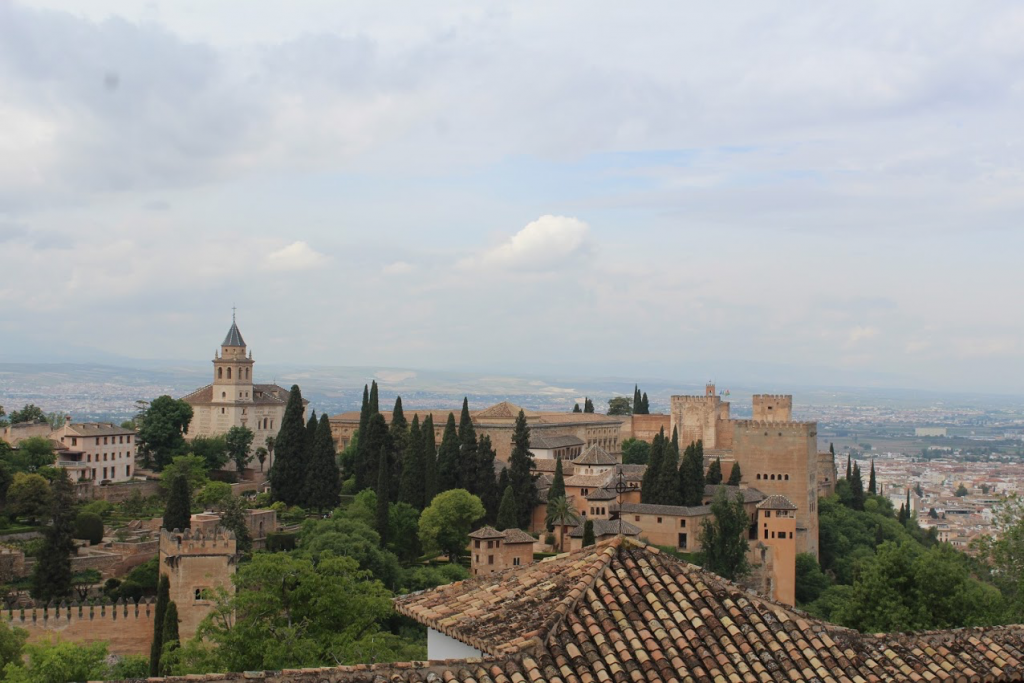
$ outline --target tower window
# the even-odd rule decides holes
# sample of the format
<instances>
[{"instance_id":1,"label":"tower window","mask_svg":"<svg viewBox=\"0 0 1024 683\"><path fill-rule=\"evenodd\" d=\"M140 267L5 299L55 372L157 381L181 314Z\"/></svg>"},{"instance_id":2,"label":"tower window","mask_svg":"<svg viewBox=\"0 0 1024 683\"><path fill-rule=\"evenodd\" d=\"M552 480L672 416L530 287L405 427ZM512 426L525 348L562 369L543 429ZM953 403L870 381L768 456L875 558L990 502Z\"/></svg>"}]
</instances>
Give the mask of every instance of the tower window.
<instances>
[{"instance_id":1,"label":"tower window","mask_svg":"<svg viewBox=\"0 0 1024 683\"><path fill-rule=\"evenodd\" d=\"M218 368L218 379L223 379L223 368Z\"/></svg>"},{"instance_id":2,"label":"tower window","mask_svg":"<svg viewBox=\"0 0 1024 683\"><path fill-rule=\"evenodd\" d=\"M231 379L231 369L229 366L227 369L227 379Z\"/></svg>"}]
</instances>

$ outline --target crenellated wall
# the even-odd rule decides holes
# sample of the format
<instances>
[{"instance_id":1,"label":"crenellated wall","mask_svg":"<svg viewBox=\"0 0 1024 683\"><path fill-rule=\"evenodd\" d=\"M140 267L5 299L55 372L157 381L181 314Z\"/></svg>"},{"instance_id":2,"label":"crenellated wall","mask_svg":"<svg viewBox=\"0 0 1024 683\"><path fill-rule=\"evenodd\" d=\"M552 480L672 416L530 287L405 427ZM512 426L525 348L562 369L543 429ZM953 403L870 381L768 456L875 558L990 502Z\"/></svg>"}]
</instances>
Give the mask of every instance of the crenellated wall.
<instances>
[{"instance_id":1,"label":"crenellated wall","mask_svg":"<svg viewBox=\"0 0 1024 683\"><path fill-rule=\"evenodd\" d=\"M788 422L792 420L792 396L777 394L756 394L752 396L753 419L760 421L769 421Z\"/></svg>"},{"instance_id":2,"label":"crenellated wall","mask_svg":"<svg viewBox=\"0 0 1024 683\"><path fill-rule=\"evenodd\" d=\"M100 605L81 605L75 602L71 605L49 606L39 605L32 608L0 611L0 615L10 626L25 629L29 635L29 642L45 641L56 637L64 640L82 643L107 641L111 653L121 655L148 655L153 634L153 614L155 606L149 599L137 603L119 601L117 603Z\"/></svg>"},{"instance_id":3,"label":"crenellated wall","mask_svg":"<svg viewBox=\"0 0 1024 683\"><path fill-rule=\"evenodd\" d=\"M170 599L177 604L180 620L179 631L182 642L192 637L201 621L215 606L214 595L218 588L229 589L235 569L237 546L233 533L216 529L210 533L160 529L160 574L168 576L170 583Z\"/></svg>"}]
</instances>

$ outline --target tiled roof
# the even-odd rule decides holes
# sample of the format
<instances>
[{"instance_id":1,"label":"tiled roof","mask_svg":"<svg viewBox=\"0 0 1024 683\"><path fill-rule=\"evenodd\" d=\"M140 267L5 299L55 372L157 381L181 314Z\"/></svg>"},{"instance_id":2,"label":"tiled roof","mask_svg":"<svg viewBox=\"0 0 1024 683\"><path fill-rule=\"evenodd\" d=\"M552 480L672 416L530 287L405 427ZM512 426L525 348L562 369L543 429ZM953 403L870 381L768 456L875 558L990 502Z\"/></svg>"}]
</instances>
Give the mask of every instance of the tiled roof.
<instances>
[{"instance_id":1,"label":"tiled roof","mask_svg":"<svg viewBox=\"0 0 1024 683\"><path fill-rule=\"evenodd\" d=\"M517 418L520 411L524 412L524 415L528 417L535 414L531 411L527 411L508 401L503 401L499 403L477 412L473 413L473 418L488 419L513 419Z\"/></svg>"},{"instance_id":2,"label":"tiled roof","mask_svg":"<svg viewBox=\"0 0 1024 683\"><path fill-rule=\"evenodd\" d=\"M592 475L574 475L564 478L564 482L566 486L590 487L602 487L610 480L611 472Z\"/></svg>"},{"instance_id":3,"label":"tiled roof","mask_svg":"<svg viewBox=\"0 0 1024 683\"><path fill-rule=\"evenodd\" d=\"M543 449L547 450L573 446L582 446L585 442L581 439L572 435L550 435L538 434L531 436L530 444L532 449Z\"/></svg>"},{"instance_id":4,"label":"tiled roof","mask_svg":"<svg viewBox=\"0 0 1024 683\"><path fill-rule=\"evenodd\" d=\"M86 422L88 423L71 423L68 427L68 434L85 437L136 434L135 430L121 427L112 423Z\"/></svg>"},{"instance_id":5,"label":"tiled roof","mask_svg":"<svg viewBox=\"0 0 1024 683\"><path fill-rule=\"evenodd\" d=\"M590 492L584 497L588 500L598 501L607 500L612 500L616 498L618 494L614 489L603 487Z\"/></svg>"},{"instance_id":6,"label":"tiled roof","mask_svg":"<svg viewBox=\"0 0 1024 683\"><path fill-rule=\"evenodd\" d=\"M710 514L710 505L692 506L675 506L637 503L623 503L614 508L623 514L649 514L671 516L700 516Z\"/></svg>"},{"instance_id":7,"label":"tiled roof","mask_svg":"<svg viewBox=\"0 0 1024 683\"><path fill-rule=\"evenodd\" d=\"M593 530L596 538L615 535L634 536L638 536L643 531L638 527L621 519L615 520L596 519L591 521L593 522ZM584 523L581 523L569 533L570 537L581 538L584 534Z\"/></svg>"},{"instance_id":8,"label":"tiled roof","mask_svg":"<svg viewBox=\"0 0 1024 683\"><path fill-rule=\"evenodd\" d=\"M778 510L798 510L797 506L785 496L777 494L772 494L756 505L757 509Z\"/></svg>"},{"instance_id":9,"label":"tiled roof","mask_svg":"<svg viewBox=\"0 0 1024 683\"><path fill-rule=\"evenodd\" d=\"M613 465L618 463L618 460L604 449L597 445L592 445L573 461L573 465Z\"/></svg>"},{"instance_id":10,"label":"tiled roof","mask_svg":"<svg viewBox=\"0 0 1024 683\"><path fill-rule=\"evenodd\" d=\"M729 498L733 499L738 491L743 493L745 503L759 502L765 499L765 494L754 488L725 485L724 484L716 485L709 484L705 486L705 491L704 496L708 498L713 498L719 488L724 488Z\"/></svg>"},{"instance_id":11,"label":"tiled roof","mask_svg":"<svg viewBox=\"0 0 1024 683\"><path fill-rule=\"evenodd\" d=\"M245 347L246 345L238 328L234 320L221 346L241 347Z\"/></svg>"},{"instance_id":12,"label":"tiled roof","mask_svg":"<svg viewBox=\"0 0 1024 683\"><path fill-rule=\"evenodd\" d=\"M275 384L253 384L253 395L251 405L282 405L286 404L290 393L288 389ZM199 388L181 399L192 405L201 405L213 403L213 384ZM304 398L303 405L308 405L309 401Z\"/></svg>"},{"instance_id":13,"label":"tiled roof","mask_svg":"<svg viewBox=\"0 0 1024 683\"><path fill-rule=\"evenodd\" d=\"M502 538L503 533L489 526L485 526L470 533L469 537L473 539L481 539Z\"/></svg>"},{"instance_id":14,"label":"tiled roof","mask_svg":"<svg viewBox=\"0 0 1024 683\"><path fill-rule=\"evenodd\" d=\"M508 529L503 532L506 544L514 544L533 543L537 540L533 536L519 529Z\"/></svg>"}]
</instances>

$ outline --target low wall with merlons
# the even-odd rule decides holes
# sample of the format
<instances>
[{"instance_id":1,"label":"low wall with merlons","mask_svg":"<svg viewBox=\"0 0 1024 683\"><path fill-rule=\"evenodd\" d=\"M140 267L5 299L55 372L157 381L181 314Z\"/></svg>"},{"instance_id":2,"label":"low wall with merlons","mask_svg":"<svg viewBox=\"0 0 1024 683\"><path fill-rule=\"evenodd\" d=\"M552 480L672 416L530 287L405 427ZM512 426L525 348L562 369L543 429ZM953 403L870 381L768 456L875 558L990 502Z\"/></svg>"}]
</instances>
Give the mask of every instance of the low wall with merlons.
<instances>
[{"instance_id":1,"label":"low wall with merlons","mask_svg":"<svg viewBox=\"0 0 1024 683\"><path fill-rule=\"evenodd\" d=\"M13 627L25 629L29 635L29 642L34 642L58 639L79 643L107 642L111 653L121 655L143 655L148 656L153 635L153 615L156 606L151 600L143 600L137 604L120 600L116 603L103 605L39 606L32 608L8 610L0 610L0 618Z\"/></svg>"}]
</instances>

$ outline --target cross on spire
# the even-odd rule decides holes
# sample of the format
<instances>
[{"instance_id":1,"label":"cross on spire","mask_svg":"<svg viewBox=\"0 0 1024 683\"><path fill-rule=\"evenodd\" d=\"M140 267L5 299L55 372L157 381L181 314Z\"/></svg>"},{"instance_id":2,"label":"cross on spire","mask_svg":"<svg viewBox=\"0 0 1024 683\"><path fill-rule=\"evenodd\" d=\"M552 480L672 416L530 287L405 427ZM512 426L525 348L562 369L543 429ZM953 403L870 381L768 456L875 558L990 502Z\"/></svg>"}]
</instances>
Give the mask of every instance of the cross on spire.
<instances>
[{"instance_id":1,"label":"cross on spire","mask_svg":"<svg viewBox=\"0 0 1024 683\"><path fill-rule=\"evenodd\" d=\"M232 320L234 324L236 321L236 307L233 303L232 310Z\"/></svg>"}]
</instances>

